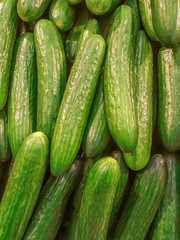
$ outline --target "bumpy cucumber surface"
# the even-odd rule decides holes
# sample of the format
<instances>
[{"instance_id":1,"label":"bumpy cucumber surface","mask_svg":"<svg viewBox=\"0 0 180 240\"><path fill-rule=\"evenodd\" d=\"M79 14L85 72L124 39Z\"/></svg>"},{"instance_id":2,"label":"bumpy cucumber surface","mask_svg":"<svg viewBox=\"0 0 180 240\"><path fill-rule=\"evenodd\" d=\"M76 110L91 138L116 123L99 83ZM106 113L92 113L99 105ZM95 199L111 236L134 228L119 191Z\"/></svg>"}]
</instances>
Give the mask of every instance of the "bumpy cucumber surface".
<instances>
[{"instance_id":1,"label":"bumpy cucumber surface","mask_svg":"<svg viewBox=\"0 0 180 240\"><path fill-rule=\"evenodd\" d=\"M48 20L41 20L36 24L34 33L35 39L35 43L37 58L38 82L37 112L37 130L43 132L51 139L53 132L60 105L63 95L66 83L66 63L64 49L60 34L54 24Z\"/></svg>"},{"instance_id":2,"label":"bumpy cucumber surface","mask_svg":"<svg viewBox=\"0 0 180 240\"><path fill-rule=\"evenodd\" d=\"M13 55L14 45L16 38L17 28L18 24L18 20L16 7L17 1L15 0L7 0L2 2L2 5L0 9L0 110L3 108L7 100L9 84L10 72L12 59Z\"/></svg>"},{"instance_id":3,"label":"bumpy cucumber surface","mask_svg":"<svg viewBox=\"0 0 180 240\"><path fill-rule=\"evenodd\" d=\"M138 133L137 114L135 94L134 75L134 30L134 20L133 11L128 5L123 5L118 8L115 12L113 18L113 22L109 34L107 43L107 51L105 65L104 91L105 93L105 107L107 120L108 124L111 134L118 145L122 151L127 152L134 150L137 144Z\"/></svg>"},{"instance_id":4,"label":"bumpy cucumber surface","mask_svg":"<svg viewBox=\"0 0 180 240\"><path fill-rule=\"evenodd\" d=\"M45 173L47 166L47 158L49 150L49 143L48 139L42 132L33 133L26 138L22 144L15 160L12 171L9 178L1 203L0 212L0 240L20 239L22 238L32 213L38 197L42 184Z\"/></svg>"},{"instance_id":5,"label":"bumpy cucumber surface","mask_svg":"<svg viewBox=\"0 0 180 240\"><path fill-rule=\"evenodd\" d=\"M13 63L12 74L10 85L10 90L8 104L8 132L9 140L13 156L15 158L21 145L25 137L36 130L36 68L36 60L34 39L34 35L31 33L26 33L19 38L15 46Z\"/></svg>"}]
</instances>

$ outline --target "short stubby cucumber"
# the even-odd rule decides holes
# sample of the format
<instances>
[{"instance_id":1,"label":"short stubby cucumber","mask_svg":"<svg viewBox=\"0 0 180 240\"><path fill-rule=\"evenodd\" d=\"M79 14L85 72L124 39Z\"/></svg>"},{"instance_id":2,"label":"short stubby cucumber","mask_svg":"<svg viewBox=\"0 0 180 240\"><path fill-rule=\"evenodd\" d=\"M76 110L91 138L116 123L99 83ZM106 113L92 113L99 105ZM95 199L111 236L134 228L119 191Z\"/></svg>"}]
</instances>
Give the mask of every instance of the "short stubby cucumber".
<instances>
[{"instance_id":1,"label":"short stubby cucumber","mask_svg":"<svg viewBox=\"0 0 180 240\"><path fill-rule=\"evenodd\" d=\"M34 35L31 33L26 33L20 37L17 41L15 46L13 63L11 80L10 85L10 90L8 104L8 132L9 140L13 156L15 158L22 143L26 136L35 131L36 131L36 83L37 79L36 74L36 60L34 39Z\"/></svg>"},{"instance_id":2,"label":"short stubby cucumber","mask_svg":"<svg viewBox=\"0 0 180 240\"><path fill-rule=\"evenodd\" d=\"M60 34L54 24L48 20L41 20L36 24L34 32L37 60L38 82L37 110L37 130L43 132L51 139L53 132L60 105L63 95L66 83L66 63L64 49Z\"/></svg>"},{"instance_id":3,"label":"short stubby cucumber","mask_svg":"<svg viewBox=\"0 0 180 240\"><path fill-rule=\"evenodd\" d=\"M106 13L110 9L112 2L112 0L100 0L102 1L96 0L86 0L86 4L89 10L94 14L98 15L102 15Z\"/></svg>"},{"instance_id":4,"label":"short stubby cucumber","mask_svg":"<svg viewBox=\"0 0 180 240\"><path fill-rule=\"evenodd\" d=\"M23 142L20 148L14 163L13 168L8 181L0 206L0 240L17 240L22 239L24 233L31 216L39 194L41 188L48 163L47 160L49 149L49 141L47 137L43 133L39 132L35 132L28 136Z\"/></svg>"},{"instance_id":5,"label":"short stubby cucumber","mask_svg":"<svg viewBox=\"0 0 180 240\"><path fill-rule=\"evenodd\" d=\"M71 165L77 154L79 150L81 143L91 107L95 93L101 69L103 62L105 51L105 42L103 38L99 35L94 34L89 37L86 42L84 48L77 57L72 68L60 108L57 119L52 140L50 160L51 170L52 175L59 176L65 172Z\"/></svg>"}]
</instances>

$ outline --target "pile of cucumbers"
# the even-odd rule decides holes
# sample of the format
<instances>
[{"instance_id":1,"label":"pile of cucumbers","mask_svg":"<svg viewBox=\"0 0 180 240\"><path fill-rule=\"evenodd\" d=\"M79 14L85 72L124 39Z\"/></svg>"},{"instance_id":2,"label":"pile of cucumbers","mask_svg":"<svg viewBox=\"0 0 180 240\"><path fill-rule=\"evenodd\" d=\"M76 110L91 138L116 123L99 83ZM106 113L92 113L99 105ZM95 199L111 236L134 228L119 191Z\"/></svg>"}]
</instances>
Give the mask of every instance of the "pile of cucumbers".
<instances>
[{"instance_id":1,"label":"pile of cucumbers","mask_svg":"<svg viewBox=\"0 0 180 240\"><path fill-rule=\"evenodd\" d=\"M163 240L180 240L180 77L180 0L0 0L0 240Z\"/></svg>"}]
</instances>

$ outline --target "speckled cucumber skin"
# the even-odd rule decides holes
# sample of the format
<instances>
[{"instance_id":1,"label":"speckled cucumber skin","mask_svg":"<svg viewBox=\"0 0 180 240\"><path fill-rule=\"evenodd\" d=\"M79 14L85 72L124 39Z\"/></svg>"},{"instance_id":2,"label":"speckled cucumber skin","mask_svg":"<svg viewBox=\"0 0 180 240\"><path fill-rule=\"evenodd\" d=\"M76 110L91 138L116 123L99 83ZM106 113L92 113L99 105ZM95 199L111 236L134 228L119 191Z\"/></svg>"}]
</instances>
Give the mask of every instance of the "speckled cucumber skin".
<instances>
[{"instance_id":1,"label":"speckled cucumber skin","mask_svg":"<svg viewBox=\"0 0 180 240\"><path fill-rule=\"evenodd\" d=\"M159 93L159 97L158 101L159 105L158 112L158 126L160 134L160 139L164 147L170 151L176 151L180 149L180 111L179 107L180 103L180 80L179 82L180 76L180 43L176 48L172 49L166 48L161 48L158 55L158 71Z\"/></svg>"},{"instance_id":2,"label":"speckled cucumber skin","mask_svg":"<svg viewBox=\"0 0 180 240\"><path fill-rule=\"evenodd\" d=\"M16 38L18 23L18 19L16 7L17 1L15 0L3 0L2 4L0 8L0 110L3 108L6 103L8 94L10 75L11 64L13 55L14 45Z\"/></svg>"},{"instance_id":3,"label":"speckled cucumber skin","mask_svg":"<svg viewBox=\"0 0 180 240\"><path fill-rule=\"evenodd\" d=\"M87 240L91 239L96 240L105 240L107 236L108 226L109 220L118 183L120 175L120 171L118 162L114 159L110 157L104 157L96 163L91 170L88 177L83 194L81 203L79 223L79 240Z\"/></svg>"},{"instance_id":4,"label":"speckled cucumber skin","mask_svg":"<svg viewBox=\"0 0 180 240\"><path fill-rule=\"evenodd\" d=\"M132 240L132 234L134 239L143 240L144 239L153 220L163 196L167 180L167 168L165 160L162 156L157 154L152 156L147 166L142 171L138 172L131 188L126 202L124 207L118 224L116 228L115 234L113 240Z\"/></svg>"},{"instance_id":5,"label":"speckled cucumber skin","mask_svg":"<svg viewBox=\"0 0 180 240\"><path fill-rule=\"evenodd\" d=\"M136 145L137 145L138 131L137 115L135 94L134 73L134 42L135 38L134 33L134 20L133 11L130 7L126 5L121 5L115 12L113 16L113 22L110 29L108 38L107 43L107 51L105 65L104 89L105 97L105 108L108 125L110 130L111 134L121 150L125 152L129 152L135 149Z\"/></svg>"},{"instance_id":6,"label":"speckled cucumber skin","mask_svg":"<svg viewBox=\"0 0 180 240\"><path fill-rule=\"evenodd\" d=\"M47 158L49 150L49 140L43 133L39 132L35 132L28 136L24 141L21 146L14 163L13 168L8 181L0 206L0 240L17 240L22 239L24 233L32 213L38 197L40 191L47 166Z\"/></svg>"},{"instance_id":7,"label":"speckled cucumber skin","mask_svg":"<svg viewBox=\"0 0 180 240\"><path fill-rule=\"evenodd\" d=\"M136 148L130 153L124 153L124 156L127 166L133 170L137 171L143 169L147 165L150 158L151 149L152 141L152 116L153 102L152 98L153 86L153 54L151 45L144 31L140 30L137 37L137 42L135 58L135 86L137 106L138 126L138 140Z\"/></svg>"},{"instance_id":8,"label":"speckled cucumber skin","mask_svg":"<svg viewBox=\"0 0 180 240\"><path fill-rule=\"evenodd\" d=\"M50 162L52 175L59 176L65 172L71 165L77 154L79 150L81 143L91 107L95 93L104 57L105 51L105 42L103 38L99 35L94 34L88 38L85 45L83 50L81 52L77 57L71 71L60 108L58 115L52 140Z\"/></svg>"},{"instance_id":9,"label":"speckled cucumber skin","mask_svg":"<svg viewBox=\"0 0 180 240\"><path fill-rule=\"evenodd\" d=\"M17 5L17 11L19 16L22 20L26 22L30 22L39 18L45 11L51 2L51 0L18 0Z\"/></svg>"},{"instance_id":10,"label":"speckled cucumber skin","mask_svg":"<svg viewBox=\"0 0 180 240\"><path fill-rule=\"evenodd\" d=\"M179 226L180 221L179 217L180 211L180 158L179 153L163 153L165 161L166 161L168 172L168 177L167 184L166 186L164 195L159 207L159 208L152 224L150 234L150 239L155 240L160 240L158 239L166 240L164 239L178 240L180 235L180 231Z\"/></svg>"},{"instance_id":11,"label":"speckled cucumber skin","mask_svg":"<svg viewBox=\"0 0 180 240\"><path fill-rule=\"evenodd\" d=\"M60 34L54 24L48 20L41 20L36 24L34 33L37 58L38 82L37 112L37 130L43 132L51 139L53 133L56 120L61 102L63 95L66 83L66 63L64 49Z\"/></svg>"},{"instance_id":12,"label":"speckled cucumber skin","mask_svg":"<svg viewBox=\"0 0 180 240\"><path fill-rule=\"evenodd\" d=\"M37 79L36 74L36 60L34 39L34 35L31 33L26 33L19 38L15 46L13 63L11 80L10 84L10 88L8 104L8 135L11 148L14 159L15 158L22 143L26 136L30 134L36 130L36 83Z\"/></svg>"}]
</instances>

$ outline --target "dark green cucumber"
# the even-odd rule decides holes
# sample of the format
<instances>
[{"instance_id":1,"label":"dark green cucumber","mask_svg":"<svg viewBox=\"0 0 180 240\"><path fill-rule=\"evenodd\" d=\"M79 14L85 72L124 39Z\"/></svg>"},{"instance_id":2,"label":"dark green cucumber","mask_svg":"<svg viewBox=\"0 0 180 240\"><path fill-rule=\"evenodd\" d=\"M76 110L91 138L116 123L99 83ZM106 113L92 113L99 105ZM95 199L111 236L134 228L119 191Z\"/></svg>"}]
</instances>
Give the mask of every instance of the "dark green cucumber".
<instances>
[{"instance_id":1,"label":"dark green cucumber","mask_svg":"<svg viewBox=\"0 0 180 240\"><path fill-rule=\"evenodd\" d=\"M151 0L152 14L153 24L155 32L161 43L167 47L172 47L176 45L180 42L180 0Z\"/></svg>"},{"instance_id":2,"label":"dark green cucumber","mask_svg":"<svg viewBox=\"0 0 180 240\"><path fill-rule=\"evenodd\" d=\"M113 240L132 240L132 235L134 239L143 240L145 237L151 224L158 209L160 203L163 196L166 184L167 178L167 170L166 163L163 157L157 154L152 156L146 168L145 168L136 175L134 182L130 190L129 195L126 202L124 207L118 224L116 228L115 234Z\"/></svg>"},{"instance_id":3,"label":"dark green cucumber","mask_svg":"<svg viewBox=\"0 0 180 240\"><path fill-rule=\"evenodd\" d=\"M79 225L79 240L87 240L91 239L96 240L105 240L107 236L108 226L109 220L111 213L118 183L120 176L120 171L118 162L114 159L110 157L104 157L96 163L91 170L88 177L83 194L81 204L80 210Z\"/></svg>"},{"instance_id":4,"label":"dark green cucumber","mask_svg":"<svg viewBox=\"0 0 180 240\"><path fill-rule=\"evenodd\" d=\"M130 7L126 5L121 5L115 12L113 18L113 22L109 32L105 65L105 76L104 81L105 103L105 107L107 120L111 134L121 150L125 152L129 152L135 149L137 144L138 134L138 130L137 115L135 94L134 75L134 38L135 40L134 32L134 20L133 11Z\"/></svg>"},{"instance_id":5,"label":"dark green cucumber","mask_svg":"<svg viewBox=\"0 0 180 240\"><path fill-rule=\"evenodd\" d=\"M30 22L37 19L42 16L42 15L45 11L51 2L51 0L18 0L17 7L17 11L19 16L22 20L26 22Z\"/></svg>"},{"instance_id":6,"label":"dark green cucumber","mask_svg":"<svg viewBox=\"0 0 180 240\"><path fill-rule=\"evenodd\" d=\"M61 222L68 199L70 195L77 185L81 177L81 172L82 164L80 160L75 160L71 167L65 174L60 177L56 178L52 176L49 178L39 198L38 203L33 214L23 239L26 240L54 240L55 237L60 226Z\"/></svg>"},{"instance_id":7,"label":"dark green cucumber","mask_svg":"<svg viewBox=\"0 0 180 240\"><path fill-rule=\"evenodd\" d=\"M161 202L160 206L158 210L155 218L151 227L150 235L152 240L166 239L177 240L179 239L180 233L179 225L180 221L179 217L180 213L180 161L180 157L178 153L165 153L164 155L163 153L168 169L168 177L167 184L165 190L164 196Z\"/></svg>"},{"instance_id":8,"label":"dark green cucumber","mask_svg":"<svg viewBox=\"0 0 180 240\"><path fill-rule=\"evenodd\" d=\"M78 4L84 0L66 0L69 5L74 5Z\"/></svg>"},{"instance_id":9,"label":"dark green cucumber","mask_svg":"<svg viewBox=\"0 0 180 240\"><path fill-rule=\"evenodd\" d=\"M158 125L160 134L160 138L162 143L164 147L170 151L176 151L180 149L180 111L179 107L180 103L180 80L179 82L180 76L180 43L176 48L172 49L164 48L164 47L160 49L158 57L158 70L159 92L159 98L158 102L159 106L158 111Z\"/></svg>"},{"instance_id":10,"label":"dark green cucumber","mask_svg":"<svg viewBox=\"0 0 180 240\"><path fill-rule=\"evenodd\" d=\"M0 161L5 162L10 158L11 152L8 136L8 120L7 115L5 110L3 109L4 110L0 110Z\"/></svg>"},{"instance_id":11,"label":"dark green cucumber","mask_svg":"<svg viewBox=\"0 0 180 240\"><path fill-rule=\"evenodd\" d=\"M102 15L106 13L107 13L111 6L112 2L112 0L100 0L102 1L96 0L86 0L86 4L89 10L94 14L98 15Z\"/></svg>"},{"instance_id":12,"label":"dark green cucumber","mask_svg":"<svg viewBox=\"0 0 180 240\"><path fill-rule=\"evenodd\" d=\"M53 0L53 1L50 8L49 13L49 17L52 22L62 31L67 31L71 29L75 21L76 16L76 12L74 8L68 5L69 4L65 1L67 0Z\"/></svg>"},{"instance_id":13,"label":"dark green cucumber","mask_svg":"<svg viewBox=\"0 0 180 240\"><path fill-rule=\"evenodd\" d=\"M63 95L66 83L66 63L64 49L60 34L54 24L48 20L41 20L36 24L34 33L37 58L38 82L38 87L37 110L37 130L43 132L51 139L53 132L60 105Z\"/></svg>"},{"instance_id":14,"label":"dark green cucumber","mask_svg":"<svg viewBox=\"0 0 180 240\"><path fill-rule=\"evenodd\" d=\"M37 81L36 72L36 59L35 52L34 35L31 33L26 33L19 38L15 46L13 64L11 81L10 86L10 90L8 104L8 132L9 140L13 156L15 158L21 145L25 137L36 130L36 79Z\"/></svg>"},{"instance_id":15,"label":"dark green cucumber","mask_svg":"<svg viewBox=\"0 0 180 240\"><path fill-rule=\"evenodd\" d=\"M40 191L47 166L47 158L49 150L49 143L48 139L42 132L33 133L26 138L22 144L18 153L11 173L0 205L0 239L3 240L16 240L22 239L24 233L32 213L38 197Z\"/></svg>"},{"instance_id":16,"label":"dark green cucumber","mask_svg":"<svg viewBox=\"0 0 180 240\"><path fill-rule=\"evenodd\" d=\"M11 64L13 55L14 45L16 38L17 29L18 25L18 20L16 7L17 1L15 0L5 0L1 1L1 5L2 3L0 10L0 110L3 108L6 103L8 94L9 83Z\"/></svg>"},{"instance_id":17,"label":"dark green cucumber","mask_svg":"<svg viewBox=\"0 0 180 240\"><path fill-rule=\"evenodd\" d=\"M62 101L57 119L53 136L52 141L50 162L51 160L51 173L55 176L59 176L65 172L71 165L77 154L79 150L83 136L96 89L104 57L105 51L105 42L103 38L99 35L93 34L88 38L84 47L78 55L72 68Z\"/></svg>"},{"instance_id":18,"label":"dark green cucumber","mask_svg":"<svg viewBox=\"0 0 180 240\"><path fill-rule=\"evenodd\" d=\"M104 75L102 74L100 78L99 86L98 86L94 101L87 123L84 134L82 145L85 155L86 158L93 158L104 152L107 146L111 136L109 130L105 114L104 97Z\"/></svg>"},{"instance_id":19,"label":"dark green cucumber","mask_svg":"<svg viewBox=\"0 0 180 240\"><path fill-rule=\"evenodd\" d=\"M137 171L143 169L148 163L150 157L152 141L152 117L153 103L152 99L153 85L153 54L151 45L144 31L140 30L138 34L137 39L137 44L135 58L135 81L136 99L137 105L138 127L138 140L136 148L130 153L124 153L124 156L127 166L133 170Z\"/></svg>"}]
</instances>

